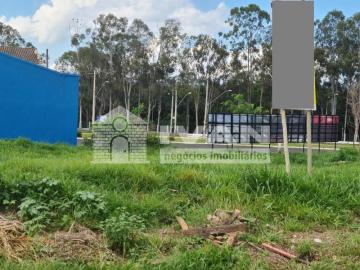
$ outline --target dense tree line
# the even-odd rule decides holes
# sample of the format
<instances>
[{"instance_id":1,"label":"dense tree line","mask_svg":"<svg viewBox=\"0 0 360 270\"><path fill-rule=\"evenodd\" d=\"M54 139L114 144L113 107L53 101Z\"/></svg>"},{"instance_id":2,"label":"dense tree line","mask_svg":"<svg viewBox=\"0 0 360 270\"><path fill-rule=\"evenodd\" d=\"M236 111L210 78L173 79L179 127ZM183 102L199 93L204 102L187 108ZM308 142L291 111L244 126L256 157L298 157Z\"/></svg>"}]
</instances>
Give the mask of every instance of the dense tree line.
<instances>
[{"instance_id":1,"label":"dense tree line","mask_svg":"<svg viewBox=\"0 0 360 270\"><path fill-rule=\"evenodd\" d=\"M233 8L226 22L228 31L215 36L203 34L192 36L184 33L179 22L172 19L165 21L155 34L140 18L130 21L126 18L119 18L111 14L102 15L95 19L92 27L71 37L73 50L64 53L56 62L56 69L81 73L80 92L80 126L85 127L92 121L92 96L94 77L96 77L96 115L101 115L120 105L144 118L149 124L149 129L158 130L160 125L183 126L191 132L201 132L198 127L206 125L208 112L224 111L242 113L271 113L272 63L271 24L270 15L256 5L252 4L248 6ZM360 71L360 11L348 18L339 10L330 11L323 19L315 21L315 46L317 102L317 114L336 114L341 116L344 136L350 137L359 126L360 118L355 100L360 95L357 91ZM26 46L25 42L14 29L13 40L9 39L9 45ZM0 31L0 44L6 43L7 27L1 24Z\"/></svg>"}]
</instances>

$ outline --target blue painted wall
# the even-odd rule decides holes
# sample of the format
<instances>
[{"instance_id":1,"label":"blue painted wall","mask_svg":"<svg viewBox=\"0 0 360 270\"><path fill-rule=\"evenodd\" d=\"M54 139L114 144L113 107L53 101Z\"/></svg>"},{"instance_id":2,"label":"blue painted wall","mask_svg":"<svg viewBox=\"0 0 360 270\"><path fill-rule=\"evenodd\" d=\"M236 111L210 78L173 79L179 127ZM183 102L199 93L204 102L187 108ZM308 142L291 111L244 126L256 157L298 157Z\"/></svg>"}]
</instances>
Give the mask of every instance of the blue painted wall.
<instances>
[{"instance_id":1,"label":"blue painted wall","mask_svg":"<svg viewBox=\"0 0 360 270\"><path fill-rule=\"evenodd\" d=\"M0 116L1 120L0 129L0 139L14 139L20 137L40 142L76 144L77 134L77 125L79 76L60 73L13 57L6 54L0 53Z\"/></svg>"}]
</instances>

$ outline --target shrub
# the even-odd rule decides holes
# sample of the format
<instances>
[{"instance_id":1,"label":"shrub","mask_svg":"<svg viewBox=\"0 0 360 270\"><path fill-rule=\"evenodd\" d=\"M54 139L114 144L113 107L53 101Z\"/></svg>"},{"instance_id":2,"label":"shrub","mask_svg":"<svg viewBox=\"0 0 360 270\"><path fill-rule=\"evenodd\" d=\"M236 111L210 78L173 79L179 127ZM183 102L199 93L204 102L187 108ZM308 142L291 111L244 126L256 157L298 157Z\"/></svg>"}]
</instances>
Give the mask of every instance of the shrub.
<instances>
[{"instance_id":1,"label":"shrub","mask_svg":"<svg viewBox=\"0 0 360 270\"><path fill-rule=\"evenodd\" d=\"M35 233L44 229L50 229L67 225L74 219L86 224L94 220L103 219L106 211L106 205L104 199L96 193L87 191L80 191L73 194L66 192L64 186L57 181L48 178L38 181L27 181L12 185L6 185L0 181L1 192L0 193L1 205L5 208L15 208L19 217L23 220L27 230L31 233Z\"/></svg>"},{"instance_id":2,"label":"shrub","mask_svg":"<svg viewBox=\"0 0 360 270\"><path fill-rule=\"evenodd\" d=\"M103 223L103 227L108 241L109 247L113 250L120 253L124 256L128 254L131 250L142 244L145 239L141 236L141 232L145 229L145 222L141 217L136 215L132 215L123 208L119 208L114 216L108 219Z\"/></svg>"},{"instance_id":3,"label":"shrub","mask_svg":"<svg viewBox=\"0 0 360 270\"><path fill-rule=\"evenodd\" d=\"M360 159L360 153L358 150L354 149L341 149L341 150L336 152L335 156L333 157L331 161L333 162L346 161L352 162Z\"/></svg>"},{"instance_id":4,"label":"shrub","mask_svg":"<svg viewBox=\"0 0 360 270\"><path fill-rule=\"evenodd\" d=\"M84 191L80 191L76 193L75 194L71 202L74 208L74 217L77 219L91 218L95 218L101 216L105 213L106 209L106 205L102 197L97 194L93 192Z\"/></svg>"}]
</instances>

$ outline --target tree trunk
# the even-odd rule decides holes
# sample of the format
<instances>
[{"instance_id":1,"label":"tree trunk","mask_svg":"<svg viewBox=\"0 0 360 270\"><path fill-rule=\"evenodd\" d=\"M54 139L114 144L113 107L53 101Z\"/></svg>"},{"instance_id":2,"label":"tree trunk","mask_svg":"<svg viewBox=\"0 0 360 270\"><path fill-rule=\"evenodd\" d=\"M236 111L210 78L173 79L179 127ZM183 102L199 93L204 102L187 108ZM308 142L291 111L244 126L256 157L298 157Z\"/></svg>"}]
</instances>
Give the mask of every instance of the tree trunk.
<instances>
[{"instance_id":1,"label":"tree trunk","mask_svg":"<svg viewBox=\"0 0 360 270\"><path fill-rule=\"evenodd\" d=\"M198 114L199 104L199 100L197 99L198 100L194 100L195 110L195 119L196 128L195 130L197 135L199 132L199 123Z\"/></svg>"},{"instance_id":2,"label":"tree trunk","mask_svg":"<svg viewBox=\"0 0 360 270\"><path fill-rule=\"evenodd\" d=\"M95 116L96 102L96 70L94 70L93 79L93 91L92 95L93 93L92 100L92 124L96 123L95 122L96 114Z\"/></svg>"},{"instance_id":3,"label":"tree trunk","mask_svg":"<svg viewBox=\"0 0 360 270\"><path fill-rule=\"evenodd\" d=\"M174 132L176 133L178 132L177 125L177 112L178 95L176 85L175 87L175 92L174 107Z\"/></svg>"},{"instance_id":4,"label":"tree trunk","mask_svg":"<svg viewBox=\"0 0 360 270\"><path fill-rule=\"evenodd\" d=\"M172 90L171 93L171 105L170 120L170 133L173 133L173 125L174 109L174 90Z\"/></svg>"},{"instance_id":5,"label":"tree trunk","mask_svg":"<svg viewBox=\"0 0 360 270\"><path fill-rule=\"evenodd\" d=\"M160 86L159 100L158 107L157 125L157 132L160 132L160 120L161 116L162 104L162 86Z\"/></svg>"},{"instance_id":6,"label":"tree trunk","mask_svg":"<svg viewBox=\"0 0 360 270\"><path fill-rule=\"evenodd\" d=\"M129 82L128 90L127 92L126 103L127 101L126 106L126 113L127 121L131 120L130 119L131 102L131 96L132 86L132 82Z\"/></svg>"},{"instance_id":7,"label":"tree trunk","mask_svg":"<svg viewBox=\"0 0 360 270\"><path fill-rule=\"evenodd\" d=\"M251 103L251 95L250 78L250 40L248 43L248 49L247 66L247 79L248 83L247 87L248 97L248 103Z\"/></svg>"},{"instance_id":8,"label":"tree trunk","mask_svg":"<svg viewBox=\"0 0 360 270\"><path fill-rule=\"evenodd\" d=\"M187 98L187 102L186 115L186 130L188 134L189 132L189 98Z\"/></svg>"},{"instance_id":9,"label":"tree trunk","mask_svg":"<svg viewBox=\"0 0 360 270\"><path fill-rule=\"evenodd\" d=\"M347 139L347 126L348 110L348 96L349 92L347 90L346 97L345 107L344 126L343 137L343 141L346 141Z\"/></svg>"},{"instance_id":10,"label":"tree trunk","mask_svg":"<svg viewBox=\"0 0 360 270\"><path fill-rule=\"evenodd\" d=\"M259 104L261 109L262 109L263 92L264 92L265 84L264 80L262 77L261 84L260 96L260 100Z\"/></svg>"},{"instance_id":11,"label":"tree trunk","mask_svg":"<svg viewBox=\"0 0 360 270\"><path fill-rule=\"evenodd\" d=\"M110 88L109 106L109 115L111 119L112 116L112 92Z\"/></svg>"},{"instance_id":12,"label":"tree trunk","mask_svg":"<svg viewBox=\"0 0 360 270\"><path fill-rule=\"evenodd\" d=\"M333 78L331 79L332 95L332 109L331 111L332 115L336 115L336 102L337 104L336 92L335 79Z\"/></svg>"},{"instance_id":13,"label":"tree trunk","mask_svg":"<svg viewBox=\"0 0 360 270\"><path fill-rule=\"evenodd\" d=\"M207 130L207 124L208 108L208 104L209 88L209 78L207 78L206 85L206 90L205 103L204 114L203 131L203 135L205 135Z\"/></svg>"},{"instance_id":14,"label":"tree trunk","mask_svg":"<svg viewBox=\"0 0 360 270\"><path fill-rule=\"evenodd\" d=\"M355 125L354 138L354 142L355 144L358 140L359 128L359 120L356 116L356 118L354 118Z\"/></svg>"},{"instance_id":15,"label":"tree trunk","mask_svg":"<svg viewBox=\"0 0 360 270\"><path fill-rule=\"evenodd\" d=\"M151 105L152 107L151 100L151 94L150 87L148 87L148 106L147 121L147 131L149 132L150 121L151 111Z\"/></svg>"}]
</instances>

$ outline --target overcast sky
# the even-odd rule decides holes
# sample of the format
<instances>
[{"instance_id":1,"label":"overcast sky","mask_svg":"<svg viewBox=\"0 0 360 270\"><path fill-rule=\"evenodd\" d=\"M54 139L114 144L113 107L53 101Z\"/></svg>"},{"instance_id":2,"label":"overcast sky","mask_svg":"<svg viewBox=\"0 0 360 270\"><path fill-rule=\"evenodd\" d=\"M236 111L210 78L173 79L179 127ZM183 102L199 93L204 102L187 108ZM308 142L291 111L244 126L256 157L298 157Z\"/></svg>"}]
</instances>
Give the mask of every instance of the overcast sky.
<instances>
[{"instance_id":1,"label":"overcast sky","mask_svg":"<svg viewBox=\"0 0 360 270\"><path fill-rule=\"evenodd\" d=\"M70 48L70 30L73 18L78 18L85 26L100 14L112 13L118 16L125 16L131 19L136 18L142 19L155 31L167 18L175 18L181 21L184 31L191 34L207 33L215 35L226 27L224 23L232 7L248 5L250 3L255 3L265 10L271 12L270 0L1 0L0 20L14 27L28 40L32 42L42 52L49 48L52 62L64 52ZM360 0L315 0L315 18L321 18L329 11L335 9L342 10L346 16L350 16L356 12L360 12Z\"/></svg>"}]
</instances>

